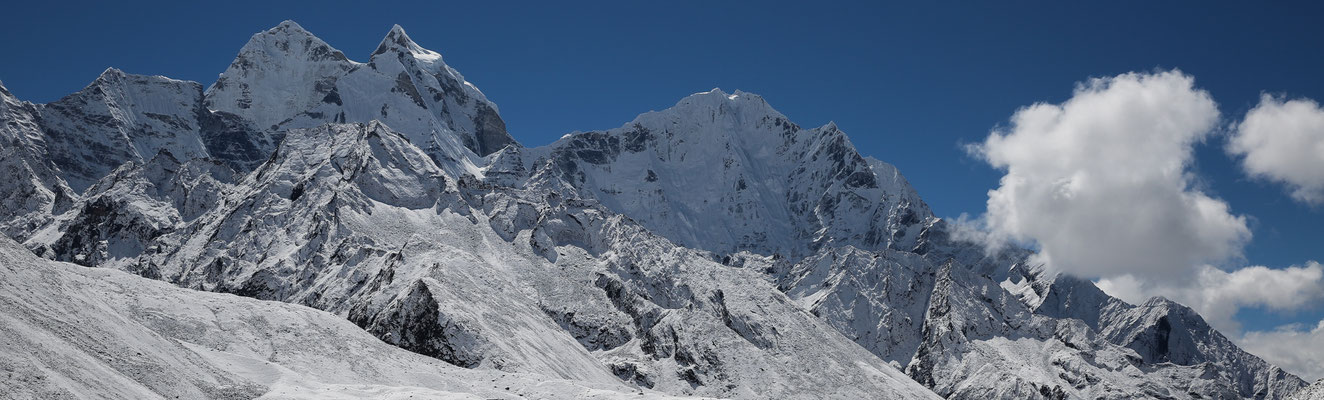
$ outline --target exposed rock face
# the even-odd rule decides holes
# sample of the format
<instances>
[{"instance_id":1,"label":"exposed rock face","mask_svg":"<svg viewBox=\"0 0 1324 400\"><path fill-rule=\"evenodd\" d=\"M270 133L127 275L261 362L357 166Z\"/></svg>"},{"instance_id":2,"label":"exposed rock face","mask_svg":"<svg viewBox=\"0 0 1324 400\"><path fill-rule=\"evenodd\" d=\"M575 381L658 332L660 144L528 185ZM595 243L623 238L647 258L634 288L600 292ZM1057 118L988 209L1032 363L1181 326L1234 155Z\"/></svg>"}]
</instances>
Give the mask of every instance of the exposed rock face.
<instances>
[{"instance_id":1,"label":"exposed rock face","mask_svg":"<svg viewBox=\"0 0 1324 400\"><path fill-rule=\"evenodd\" d=\"M220 79L204 92L199 84L109 71L85 90L48 105L24 104L0 89L0 133L7 144L1 161L4 231L44 257L134 273L189 288L303 305L336 314L385 342L463 368L537 374L615 389L625 385L673 394L749 398L1283 398L1305 382L1237 348L1189 309L1159 298L1137 307L1108 296L1088 281L1052 274L1028 264L1024 249L987 254L982 246L958 240L893 166L861 155L834 124L805 130L753 94L715 90L687 97L670 109L644 114L618 129L571 134L546 147L523 148L509 136L495 106L434 52L422 48L395 26L365 63L356 62L290 21L252 37Z\"/></svg>"},{"instance_id":2,"label":"exposed rock face","mask_svg":"<svg viewBox=\"0 0 1324 400\"><path fill-rule=\"evenodd\" d=\"M27 243L36 253L90 267L108 267L129 270L149 277L160 278L154 270L138 268L137 257L153 246L156 238L175 229L220 205L225 191L231 188L235 173L226 166L211 160L196 158L182 163L167 151L163 150L145 164L129 161L92 186L70 211L58 216L53 224Z\"/></svg>"},{"instance_id":3,"label":"exposed rock face","mask_svg":"<svg viewBox=\"0 0 1324 400\"><path fill-rule=\"evenodd\" d=\"M414 283L404 295L396 299L383 310L366 320L352 312L349 317L368 331L388 342L408 350L445 361L458 366L471 368L480 365L482 359L466 351L476 347L482 338L465 331L464 327L451 323L441 311L426 282L420 279Z\"/></svg>"}]
</instances>

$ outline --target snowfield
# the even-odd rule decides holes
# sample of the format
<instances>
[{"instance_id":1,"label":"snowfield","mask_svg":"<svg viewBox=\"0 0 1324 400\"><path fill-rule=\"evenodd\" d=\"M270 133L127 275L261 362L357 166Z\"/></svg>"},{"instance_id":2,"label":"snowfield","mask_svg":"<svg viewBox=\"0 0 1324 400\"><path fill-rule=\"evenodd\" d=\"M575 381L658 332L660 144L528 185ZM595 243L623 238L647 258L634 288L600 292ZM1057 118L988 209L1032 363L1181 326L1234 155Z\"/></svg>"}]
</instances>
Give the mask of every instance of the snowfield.
<instances>
[{"instance_id":1,"label":"snowfield","mask_svg":"<svg viewBox=\"0 0 1324 400\"><path fill-rule=\"evenodd\" d=\"M371 398L513 399L518 398L672 398L656 392L637 389L621 384L596 384L534 375L462 368L386 344L341 317L306 307L225 294L198 292L109 269L94 269L37 258L12 240L0 238L0 344L0 392L7 398L49 399L54 398L269 398L292 399Z\"/></svg>"}]
</instances>

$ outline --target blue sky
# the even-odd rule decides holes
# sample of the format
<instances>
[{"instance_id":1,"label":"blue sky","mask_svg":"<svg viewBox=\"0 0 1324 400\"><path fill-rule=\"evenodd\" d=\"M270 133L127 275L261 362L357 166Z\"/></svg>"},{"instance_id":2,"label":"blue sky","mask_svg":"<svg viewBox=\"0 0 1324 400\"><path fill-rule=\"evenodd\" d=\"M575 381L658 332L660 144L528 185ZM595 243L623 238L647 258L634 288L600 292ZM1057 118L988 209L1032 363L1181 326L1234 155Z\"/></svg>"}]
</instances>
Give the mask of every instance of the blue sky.
<instances>
[{"instance_id":1,"label":"blue sky","mask_svg":"<svg viewBox=\"0 0 1324 400\"><path fill-rule=\"evenodd\" d=\"M642 112L669 107L683 96L715 87L759 93L791 119L809 127L835 120L862 152L897 165L939 215L979 214L1002 173L967 155L961 145L979 142L1023 105L1066 101L1077 81L1129 72L1179 68L1217 100L1226 125L1256 105L1262 92L1324 100L1324 8L1307 3L1171 2L906 2L902 4L794 2L432 2L425 6L404 3L240 1L204 3L23 2L6 6L9 16L0 27L0 80L21 99L45 103L82 88L107 67L211 83L251 35L291 18L357 60L364 60L393 24L401 24L421 45L437 51L499 105L513 135L527 146L544 145L570 131L617 127ZM1250 216L1254 238L1246 249L1246 263L1281 267L1324 258L1324 212L1291 200L1280 185L1249 179L1223 151L1225 138L1217 136L1198 146L1194 170L1206 192L1229 202L1233 213ZM1282 323L1319 321L1324 311L1318 307L1288 315L1245 310L1239 316L1248 328L1265 329Z\"/></svg>"}]
</instances>

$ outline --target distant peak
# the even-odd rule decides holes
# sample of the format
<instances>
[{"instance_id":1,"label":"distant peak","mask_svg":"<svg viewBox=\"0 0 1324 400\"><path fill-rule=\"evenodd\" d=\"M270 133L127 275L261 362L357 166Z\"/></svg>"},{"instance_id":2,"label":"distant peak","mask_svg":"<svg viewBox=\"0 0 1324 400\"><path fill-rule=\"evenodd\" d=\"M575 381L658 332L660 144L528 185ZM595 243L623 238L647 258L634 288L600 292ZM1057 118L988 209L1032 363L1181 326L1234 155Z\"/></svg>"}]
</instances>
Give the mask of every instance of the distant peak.
<instances>
[{"instance_id":1,"label":"distant peak","mask_svg":"<svg viewBox=\"0 0 1324 400\"><path fill-rule=\"evenodd\" d=\"M128 73L114 67L108 67L93 81L92 85L96 85L99 83L113 83L125 81L132 81L140 83L146 83L148 82L170 84L187 83L194 83L190 81L179 80L159 75L144 75Z\"/></svg>"},{"instance_id":2,"label":"distant peak","mask_svg":"<svg viewBox=\"0 0 1324 400\"><path fill-rule=\"evenodd\" d=\"M738 89L731 93L728 93L719 88L714 88L708 91L695 93L682 99L680 103L684 103L688 100L705 99L711 99L721 101L734 101L739 100L754 101L766 104L762 96L756 94L743 91Z\"/></svg>"},{"instance_id":3,"label":"distant peak","mask_svg":"<svg viewBox=\"0 0 1324 400\"><path fill-rule=\"evenodd\" d=\"M1143 306L1149 307L1153 307L1168 306L1176 303L1169 299L1163 296L1153 296L1146 301Z\"/></svg>"},{"instance_id":4,"label":"distant peak","mask_svg":"<svg viewBox=\"0 0 1324 400\"><path fill-rule=\"evenodd\" d=\"M719 88L715 88L705 92L696 93L679 100L673 109L679 109L693 107L714 107L722 105L745 107L749 104L755 106L749 110L757 109L761 112L775 113L779 114L759 95L738 90L732 93L728 93Z\"/></svg>"},{"instance_id":5,"label":"distant peak","mask_svg":"<svg viewBox=\"0 0 1324 400\"><path fill-rule=\"evenodd\" d=\"M99 79L104 78L121 77L125 75L123 71L118 69L114 67L108 67L99 75Z\"/></svg>"},{"instance_id":6,"label":"distant peak","mask_svg":"<svg viewBox=\"0 0 1324 400\"><path fill-rule=\"evenodd\" d=\"M111 85L116 85L123 81L129 75L114 67L108 67L95 79L88 85L89 89L91 87Z\"/></svg>"}]
</instances>

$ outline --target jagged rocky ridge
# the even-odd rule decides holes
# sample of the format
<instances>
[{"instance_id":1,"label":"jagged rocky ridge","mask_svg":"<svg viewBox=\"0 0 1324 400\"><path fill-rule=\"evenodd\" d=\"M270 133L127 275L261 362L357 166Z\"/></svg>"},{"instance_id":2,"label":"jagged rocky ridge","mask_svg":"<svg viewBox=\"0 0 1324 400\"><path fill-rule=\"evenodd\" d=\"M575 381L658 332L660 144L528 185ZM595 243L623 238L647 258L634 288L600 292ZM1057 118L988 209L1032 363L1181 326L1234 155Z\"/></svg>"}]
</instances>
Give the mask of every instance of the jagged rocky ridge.
<instances>
[{"instance_id":1,"label":"jagged rocky ridge","mask_svg":"<svg viewBox=\"0 0 1324 400\"><path fill-rule=\"evenodd\" d=\"M0 90L8 182L4 216L4 232L44 257L118 269L192 288L305 305L337 314L388 343L462 367L543 373L562 379L656 389L671 394L731 397L870 398L939 396L957 398L1282 398L1305 383L1239 349L1186 307L1159 298L1137 307L1107 296L1087 281L1047 273L1025 263L1024 250L989 255L978 245L956 241L894 167L860 155L835 125L803 129L753 94L715 90L690 96L668 110L647 113L615 130L573 133L547 147L522 148L506 133L495 106L454 70L395 26L366 63L354 62L291 21L252 37L218 81L204 92L199 84L109 71L83 91L47 105L27 104ZM86 149L111 148L110 156L90 160Z\"/></svg>"}]
</instances>

